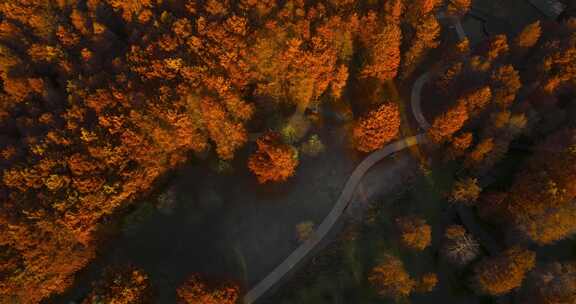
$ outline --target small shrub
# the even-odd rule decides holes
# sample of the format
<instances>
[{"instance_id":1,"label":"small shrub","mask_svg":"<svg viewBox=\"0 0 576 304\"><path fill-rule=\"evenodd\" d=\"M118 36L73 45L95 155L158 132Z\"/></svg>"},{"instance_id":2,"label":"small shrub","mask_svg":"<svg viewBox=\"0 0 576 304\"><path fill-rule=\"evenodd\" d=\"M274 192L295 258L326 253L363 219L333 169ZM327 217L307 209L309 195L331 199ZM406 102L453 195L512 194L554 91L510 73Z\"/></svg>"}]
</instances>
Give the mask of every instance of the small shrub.
<instances>
[{"instance_id":1,"label":"small shrub","mask_svg":"<svg viewBox=\"0 0 576 304\"><path fill-rule=\"evenodd\" d=\"M324 152L325 148L324 144L323 144L318 135L314 134L304 143L301 145L300 150L304 155L312 157L315 157Z\"/></svg>"},{"instance_id":2,"label":"small shrub","mask_svg":"<svg viewBox=\"0 0 576 304\"><path fill-rule=\"evenodd\" d=\"M300 242L304 242L309 239L312 235L314 231L314 223L311 221L305 221L296 225L296 227L297 237Z\"/></svg>"}]
</instances>

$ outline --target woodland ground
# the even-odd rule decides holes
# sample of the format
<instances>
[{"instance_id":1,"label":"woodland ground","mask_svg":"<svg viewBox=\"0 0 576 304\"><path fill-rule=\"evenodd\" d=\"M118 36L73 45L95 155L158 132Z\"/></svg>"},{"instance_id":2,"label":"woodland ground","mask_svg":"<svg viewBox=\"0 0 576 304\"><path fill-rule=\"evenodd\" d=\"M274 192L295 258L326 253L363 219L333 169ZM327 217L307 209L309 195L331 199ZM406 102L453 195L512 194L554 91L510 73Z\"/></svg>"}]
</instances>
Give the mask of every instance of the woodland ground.
<instances>
[{"instance_id":1,"label":"woodland ground","mask_svg":"<svg viewBox=\"0 0 576 304\"><path fill-rule=\"evenodd\" d=\"M262 187L239 163L234 173L227 175L221 175L197 164L192 164L179 170L171 182L176 195L176 207L170 215L160 214L150 203L146 203L136 212L134 222L124 229L124 234L110 246L111 251L97 260L84 274L84 284L79 283L76 288L57 303L67 303L72 299L79 299L88 289L88 283L101 269L100 265L127 262L141 268L149 274L157 293L157 303L173 303L175 299L175 288L191 273L200 272L215 277L233 279L245 286L252 286L269 272L298 246L295 227L300 222L311 221L318 225L332 207L350 173L363 156L348 149L346 137L341 130L334 128L320 134L326 146L326 151L315 159L302 156L297 175L285 183ZM408 172L407 168L417 164L407 152L399 156L380 163L370 170L359 187L356 201L361 204L366 198L400 185L402 181L399 177Z\"/></svg>"},{"instance_id":2,"label":"woodland ground","mask_svg":"<svg viewBox=\"0 0 576 304\"><path fill-rule=\"evenodd\" d=\"M410 182L410 186L405 185L386 195L376 194L370 197L371 206L361 221L349 221L344 231L336 241L325 249L316 259L306 265L302 271L295 275L293 280L280 288L277 294L263 300L261 303L304 304L353 303L392 303L392 301L379 298L365 281L368 272L376 261L385 253L391 253L402 257L408 271L415 277L426 272L437 272L441 283L433 293L411 297L413 303L482 303L467 291L465 283L457 279L460 274L456 272L435 255L442 227L451 222L455 216L442 193L452 186L453 166L437 164L413 178ZM393 218L407 214L422 216L433 228L433 243L431 247L421 252L410 252L399 247L395 236Z\"/></svg>"}]
</instances>

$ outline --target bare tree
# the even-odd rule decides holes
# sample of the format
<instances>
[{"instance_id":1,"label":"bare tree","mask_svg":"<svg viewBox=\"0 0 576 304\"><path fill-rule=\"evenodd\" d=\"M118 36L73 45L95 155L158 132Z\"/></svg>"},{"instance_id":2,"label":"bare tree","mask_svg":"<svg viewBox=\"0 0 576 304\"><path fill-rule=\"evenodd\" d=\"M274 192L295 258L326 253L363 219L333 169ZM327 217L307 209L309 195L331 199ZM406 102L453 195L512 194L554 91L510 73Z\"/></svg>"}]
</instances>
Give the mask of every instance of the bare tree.
<instances>
[{"instance_id":1,"label":"bare tree","mask_svg":"<svg viewBox=\"0 0 576 304\"><path fill-rule=\"evenodd\" d=\"M441 249L441 253L449 262L458 266L463 266L469 263L479 255L479 244L470 234L466 232L465 228L459 225L451 225L445 230L443 243Z\"/></svg>"}]
</instances>

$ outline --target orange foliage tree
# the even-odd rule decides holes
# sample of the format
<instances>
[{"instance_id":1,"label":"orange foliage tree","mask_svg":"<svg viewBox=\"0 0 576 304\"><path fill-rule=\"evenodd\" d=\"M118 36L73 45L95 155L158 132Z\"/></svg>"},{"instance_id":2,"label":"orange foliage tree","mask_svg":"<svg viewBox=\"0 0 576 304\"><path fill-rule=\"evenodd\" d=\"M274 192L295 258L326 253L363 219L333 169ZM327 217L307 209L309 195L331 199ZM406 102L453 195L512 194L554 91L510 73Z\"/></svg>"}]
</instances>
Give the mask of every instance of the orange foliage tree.
<instances>
[{"instance_id":1,"label":"orange foliage tree","mask_svg":"<svg viewBox=\"0 0 576 304\"><path fill-rule=\"evenodd\" d=\"M431 226L425 223L427 222L423 219L415 217L402 217L396 219L396 224L400 233L400 240L403 246L410 249L419 251L423 250L431 244L432 235L431 234Z\"/></svg>"},{"instance_id":2,"label":"orange foliage tree","mask_svg":"<svg viewBox=\"0 0 576 304\"><path fill-rule=\"evenodd\" d=\"M498 68L492 72L491 79L491 86L493 93L493 99L495 103L502 108L505 109L511 106L512 102L515 100L517 92L522 86L519 75L512 65L505 65Z\"/></svg>"},{"instance_id":3,"label":"orange foliage tree","mask_svg":"<svg viewBox=\"0 0 576 304\"><path fill-rule=\"evenodd\" d=\"M380 148L397 136L400 126L400 113L397 105L392 103L385 103L375 110L371 111L365 116L359 119L354 126L352 134L356 149L363 152L370 152Z\"/></svg>"},{"instance_id":4,"label":"orange foliage tree","mask_svg":"<svg viewBox=\"0 0 576 304\"><path fill-rule=\"evenodd\" d=\"M521 234L539 245L547 245L566 238L575 234L576 232L576 225L574 222L574 218L576 215L576 204L572 203L567 204L567 205L552 209L542 214L518 224L517 228Z\"/></svg>"},{"instance_id":5,"label":"orange foliage tree","mask_svg":"<svg viewBox=\"0 0 576 304\"><path fill-rule=\"evenodd\" d=\"M528 49L534 46L538 41L541 35L541 28L540 21L535 21L524 28L515 38L513 43L515 48L522 49Z\"/></svg>"},{"instance_id":6,"label":"orange foliage tree","mask_svg":"<svg viewBox=\"0 0 576 304\"><path fill-rule=\"evenodd\" d=\"M463 69L464 66L462 62L457 62L451 64L441 72L441 73L437 78L434 83L435 89L445 96L451 96L453 93L457 84L458 77L462 75Z\"/></svg>"},{"instance_id":7,"label":"orange foliage tree","mask_svg":"<svg viewBox=\"0 0 576 304\"><path fill-rule=\"evenodd\" d=\"M152 303L151 286L147 275L140 270L130 267L122 269L106 269L105 274L103 279L95 283L93 289L83 301L82 304L105 303L130 304L139 304Z\"/></svg>"},{"instance_id":8,"label":"orange foliage tree","mask_svg":"<svg viewBox=\"0 0 576 304\"><path fill-rule=\"evenodd\" d=\"M472 167L479 166L493 150L494 148L494 142L493 138L485 138L475 146L473 150L468 154L465 161L465 165L468 167Z\"/></svg>"},{"instance_id":9,"label":"orange foliage tree","mask_svg":"<svg viewBox=\"0 0 576 304\"><path fill-rule=\"evenodd\" d=\"M503 221L510 222L518 227L531 239L540 244L548 244L566 237L575 231L576 225L571 219L575 211L573 201L576 196L576 185L572 182L576 176L576 169L573 165L576 161L576 154L573 147L576 140L573 130L569 129L560 131L552 135L545 141L538 145L538 152L527 162L525 167L517 174L509 191L499 200L489 204L487 209L494 213Z\"/></svg>"},{"instance_id":10,"label":"orange foliage tree","mask_svg":"<svg viewBox=\"0 0 576 304\"><path fill-rule=\"evenodd\" d=\"M573 35L563 39L554 39L545 43L541 51L541 58L536 58L538 78L542 90L546 93L553 93L564 84L572 80L576 77L575 61L576 57L576 49L574 45Z\"/></svg>"},{"instance_id":11,"label":"orange foliage tree","mask_svg":"<svg viewBox=\"0 0 576 304\"><path fill-rule=\"evenodd\" d=\"M501 35L496 35L489 38L486 53L486 57L489 61L493 61L498 58L502 56L507 54L509 50L508 40L506 35L499 34Z\"/></svg>"},{"instance_id":12,"label":"orange foliage tree","mask_svg":"<svg viewBox=\"0 0 576 304\"><path fill-rule=\"evenodd\" d=\"M411 75L416 67L422 60L428 50L436 48L439 44L438 40L440 32L440 26L435 15L431 14L423 18L418 24L415 29L415 34L408 49L404 54L402 62L402 71L401 76L405 78Z\"/></svg>"},{"instance_id":13,"label":"orange foliage tree","mask_svg":"<svg viewBox=\"0 0 576 304\"><path fill-rule=\"evenodd\" d=\"M488 105L492 98L492 92L489 86L485 86L474 90L464 95L458 100L466 105L468 113L471 117L477 115L483 111Z\"/></svg>"},{"instance_id":14,"label":"orange foliage tree","mask_svg":"<svg viewBox=\"0 0 576 304\"><path fill-rule=\"evenodd\" d=\"M232 284L223 284L215 288L212 288L206 285L197 275L193 275L182 284L176 291L179 299L179 303L186 304L236 304L239 297L239 288Z\"/></svg>"},{"instance_id":15,"label":"orange foliage tree","mask_svg":"<svg viewBox=\"0 0 576 304\"><path fill-rule=\"evenodd\" d=\"M417 284L416 290L420 292L429 292L433 291L436 286L438 282L438 279L436 274L432 273L425 273L419 280Z\"/></svg>"},{"instance_id":16,"label":"orange foliage tree","mask_svg":"<svg viewBox=\"0 0 576 304\"><path fill-rule=\"evenodd\" d=\"M435 118L430 129L428 131L428 135L434 142L439 143L443 142L447 140L451 139L452 135L463 127L465 123L469 117L466 106L465 102L458 102L457 105L448 110L447 112Z\"/></svg>"},{"instance_id":17,"label":"orange foliage tree","mask_svg":"<svg viewBox=\"0 0 576 304\"><path fill-rule=\"evenodd\" d=\"M463 155L464 155L466 150L472 145L473 139L473 134L470 132L465 132L459 135L458 135L452 139L450 143L450 147L448 151L448 158L454 159Z\"/></svg>"},{"instance_id":18,"label":"orange foliage tree","mask_svg":"<svg viewBox=\"0 0 576 304\"><path fill-rule=\"evenodd\" d=\"M500 295L505 294L521 286L527 272L533 268L535 264L535 253L531 251L517 247L513 247L494 257L487 257L474 267L474 282L478 292L482 294L493 295Z\"/></svg>"},{"instance_id":19,"label":"orange foliage tree","mask_svg":"<svg viewBox=\"0 0 576 304\"><path fill-rule=\"evenodd\" d=\"M411 278L404 268L402 261L396 257L391 255L384 255L382 262L372 269L369 275L368 280L374 289L375 288L379 295L385 297L389 297L397 299L404 298L410 295L416 286L416 282Z\"/></svg>"},{"instance_id":20,"label":"orange foliage tree","mask_svg":"<svg viewBox=\"0 0 576 304\"><path fill-rule=\"evenodd\" d=\"M471 0L451 0L450 2L449 0L446 9L447 14L451 16L457 17L461 17L465 15L470 10L471 4Z\"/></svg>"},{"instance_id":21,"label":"orange foliage tree","mask_svg":"<svg viewBox=\"0 0 576 304\"><path fill-rule=\"evenodd\" d=\"M397 74L401 59L400 46L402 39L402 33L398 24L390 22L387 22L382 26L380 31L375 35L371 36L365 43L368 48L368 61L361 71L362 76L367 77L374 77L381 81L385 81L395 78Z\"/></svg>"},{"instance_id":22,"label":"orange foliage tree","mask_svg":"<svg viewBox=\"0 0 576 304\"><path fill-rule=\"evenodd\" d=\"M418 0L414 1L408 1L406 7L406 11L407 17L409 22L415 25L419 22L420 18L425 17L423 16L431 15L436 8L441 4L441 0Z\"/></svg>"},{"instance_id":23,"label":"orange foliage tree","mask_svg":"<svg viewBox=\"0 0 576 304\"><path fill-rule=\"evenodd\" d=\"M296 149L281 142L281 136L276 133L267 133L257 140L258 151L251 155L248 161L248 167L256 176L260 183L265 183L269 181L284 181L293 175L298 164L298 157Z\"/></svg>"},{"instance_id":24,"label":"orange foliage tree","mask_svg":"<svg viewBox=\"0 0 576 304\"><path fill-rule=\"evenodd\" d=\"M576 265L573 260L566 262L555 262L537 266L528 277L525 286L522 301L529 304L549 304L572 303L576 301L576 294L574 291L576 287Z\"/></svg>"}]
</instances>

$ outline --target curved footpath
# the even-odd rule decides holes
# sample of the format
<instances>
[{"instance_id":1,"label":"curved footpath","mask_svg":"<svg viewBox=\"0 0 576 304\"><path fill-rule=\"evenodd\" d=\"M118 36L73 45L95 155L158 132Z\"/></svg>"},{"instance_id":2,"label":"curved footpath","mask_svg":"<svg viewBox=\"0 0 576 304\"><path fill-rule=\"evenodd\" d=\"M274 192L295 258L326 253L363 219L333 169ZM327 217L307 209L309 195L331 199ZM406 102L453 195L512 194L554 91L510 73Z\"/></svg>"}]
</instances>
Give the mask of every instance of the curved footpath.
<instances>
[{"instance_id":1,"label":"curved footpath","mask_svg":"<svg viewBox=\"0 0 576 304\"><path fill-rule=\"evenodd\" d=\"M349 204L359 183L368 170L382 159L392 154L418 144L424 143L427 139L425 133L399 140L384 147L368 155L354 170L348 179L337 201L332 209L312 235L307 241L303 243L294 251L262 280L247 292L243 299L244 304L251 304L258 300L286 275L306 258L319 243L324 239L340 218ZM411 105L413 114L419 125L424 130L430 129L430 125L422 113L421 108L421 91L425 83L429 80L431 75L428 71L422 75L415 81L411 94ZM482 235L478 231L483 232L474 220L471 213L466 214L465 210L461 212L459 207L458 212L467 228L476 236ZM438 19L449 18L455 20L455 28L460 40L467 38L459 19L451 17L447 17L442 13L438 13ZM483 237L478 240L482 243L491 240L488 235L488 240ZM491 246L484 246L490 250Z\"/></svg>"},{"instance_id":2,"label":"curved footpath","mask_svg":"<svg viewBox=\"0 0 576 304\"><path fill-rule=\"evenodd\" d=\"M474 215L469 207L461 205L458 205L456 209L460 219L464 225L475 237L479 242L491 255L495 255L501 251L500 247L496 241L485 231L476 220ZM421 92L424 85L431 77L430 72L425 72L415 82L412 88L411 97L411 106L414 116L420 127L424 130L429 129L431 125L426 119L421 110ZM442 13L440 13L436 16L440 19L447 18L452 19L458 36L460 41L467 39L467 36L459 19L457 18L447 17Z\"/></svg>"},{"instance_id":3,"label":"curved footpath","mask_svg":"<svg viewBox=\"0 0 576 304\"><path fill-rule=\"evenodd\" d=\"M430 72L424 72L414 83L411 93L411 106L413 114L418 124L423 130L428 130L431 126L429 122L428 122L422 112L421 107L421 93L423 86L430 78Z\"/></svg>"},{"instance_id":4,"label":"curved footpath","mask_svg":"<svg viewBox=\"0 0 576 304\"><path fill-rule=\"evenodd\" d=\"M411 106L413 114L419 126L425 131L431 127L430 123L428 122L423 114L421 107L421 92L423 88L424 84L430 80L431 76L431 72L425 72L416 79L413 85L411 93ZM461 23L459 19L454 17L450 17L446 16L443 12L437 14L437 20L444 19L449 19L453 20L455 29L457 33L458 37L460 41L467 39L465 32Z\"/></svg>"},{"instance_id":5,"label":"curved footpath","mask_svg":"<svg viewBox=\"0 0 576 304\"><path fill-rule=\"evenodd\" d=\"M425 140L425 135L422 134L399 140L386 146L383 148L372 153L363 160L354 170L348 179L337 201L332 209L309 239L301 245L294 251L280 264L244 296L244 303L249 304L253 303L262 296L299 263L318 245L329 232L339 219L350 202L354 193L356 188L365 174L370 168L381 160L389 155L421 143Z\"/></svg>"}]
</instances>

